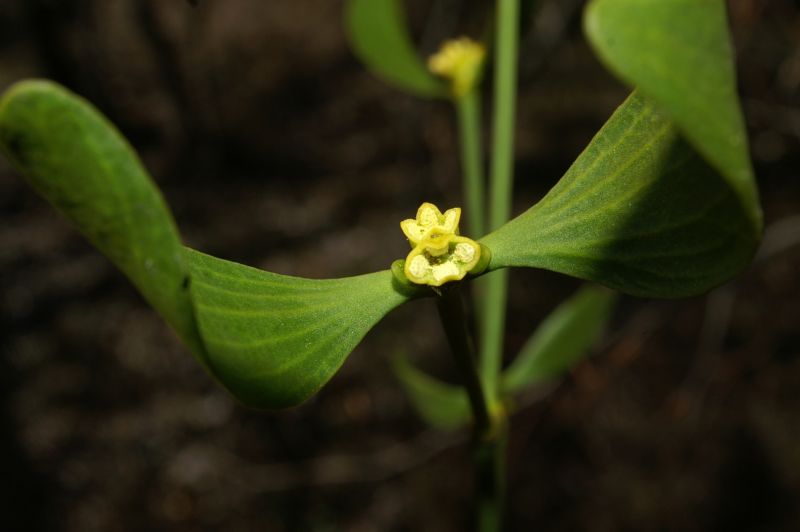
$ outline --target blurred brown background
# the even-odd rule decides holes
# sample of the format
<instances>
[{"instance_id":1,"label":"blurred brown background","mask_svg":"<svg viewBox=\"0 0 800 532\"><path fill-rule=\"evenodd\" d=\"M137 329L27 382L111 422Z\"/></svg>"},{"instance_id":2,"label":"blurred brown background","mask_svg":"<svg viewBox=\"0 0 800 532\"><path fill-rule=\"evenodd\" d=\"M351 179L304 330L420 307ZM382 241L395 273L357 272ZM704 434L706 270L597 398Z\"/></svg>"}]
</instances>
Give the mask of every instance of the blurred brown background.
<instances>
[{"instance_id":1,"label":"blurred brown background","mask_svg":"<svg viewBox=\"0 0 800 532\"><path fill-rule=\"evenodd\" d=\"M374 329L322 393L301 407L281 413L258 413L235 405L206 375L123 277L0 161L0 529L11 531L469 531L471 483L467 435L431 432L414 416L386 361L401 348L421 366L447 379L455 377L429 300L402 307ZM312 277L335 277L383 269L408 250L397 224L426 199L447 207L461 204L453 116L447 105L408 98L371 77L350 54L341 26L342 0L0 0L0 89L25 76L51 77L93 101L131 140L162 187L189 246L277 272ZM768 230L756 263L733 283L705 297L682 301L623 299L606 337L592 356L559 385L526 398L511 423L508 530L657 531L800 531L800 246L800 149L800 6L788 0L730 2L742 97ZM527 12L523 22L515 214L524 210L551 187L627 93L596 61L580 35L580 0L541 0ZM576 281L546 271L514 271L506 352L513 354L550 309L579 285ZM416 37L427 54L444 38L466 31L478 36L489 2L458 0L406 1Z\"/></svg>"}]
</instances>

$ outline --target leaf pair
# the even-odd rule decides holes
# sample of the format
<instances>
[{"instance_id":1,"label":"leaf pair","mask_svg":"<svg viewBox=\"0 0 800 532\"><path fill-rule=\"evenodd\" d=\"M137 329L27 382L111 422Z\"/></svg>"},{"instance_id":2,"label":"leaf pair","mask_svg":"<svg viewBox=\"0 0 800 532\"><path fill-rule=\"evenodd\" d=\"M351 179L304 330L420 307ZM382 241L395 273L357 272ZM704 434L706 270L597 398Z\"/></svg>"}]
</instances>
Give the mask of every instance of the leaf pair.
<instances>
[{"instance_id":1,"label":"leaf pair","mask_svg":"<svg viewBox=\"0 0 800 532\"><path fill-rule=\"evenodd\" d=\"M722 0L659 2L658 17L649 14L652 3L639 0L595 0L587 12L587 33L601 56L624 79L639 88L612 117L555 188L541 202L480 241L492 251L491 269L511 266L544 267L644 296L675 297L697 294L728 279L747 264L760 235L761 221L734 85L733 70ZM0 148L37 191L61 211L128 276L143 295L174 328L206 368L239 399L252 406L275 408L297 404L313 394L329 379L368 330L392 309L418 294L397 286L390 271L336 280L311 280L272 274L184 249L168 207L133 151L113 126L85 101L50 82L36 81L17 84L0 99ZM385 76L431 97L444 93L444 86L425 72L402 62L418 61L395 0L351 0L349 19L357 49L372 65L383 62L385 42L406 43ZM394 6L395 12L358 12L355 7Z\"/></svg>"}]
</instances>

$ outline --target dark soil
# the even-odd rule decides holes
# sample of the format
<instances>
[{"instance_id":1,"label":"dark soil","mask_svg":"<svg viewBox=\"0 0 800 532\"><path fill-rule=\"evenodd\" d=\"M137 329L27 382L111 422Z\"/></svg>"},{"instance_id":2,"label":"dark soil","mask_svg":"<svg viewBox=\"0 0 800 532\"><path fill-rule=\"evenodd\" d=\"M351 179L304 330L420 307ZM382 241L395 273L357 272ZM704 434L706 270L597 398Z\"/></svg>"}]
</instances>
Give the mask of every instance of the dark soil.
<instances>
[{"instance_id":1,"label":"dark soil","mask_svg":"<svg viewBox=\"0 0 800 532\"><path fill-rule=\"evenodd\" d=\"M429 300L405 306L375 328L322 393L301 407L276 414L241 408L217 387L122 276L0 161L0 529L11 531L459 531L471 529L472 492L467 435L430 431L414 414L388 367L389 356L405 351L421 366L448 379L456 378ZM397 224L426 199L447 207L461 204L453 118L447 105L408 98L372 78L350 54L340 25L341 0L171 0L1 0L0 5L0 90L23 76L51 77L90 99L130 138L163 189L189 246L280 273L320 278L382 270L407 251ZM789 1L733 1L731 9L743 101L768 227L759 259L735 281L702 298L669 302L625 298L596 353L543 397L530 398L512 418L508 530L657 531L800 531L800 217L800 9ZM521 212L552 186L627 92L602 69L580 36L580 1L546 0L530 14L522 47L515 212ZM551 308L579 285L572 279L542 271L514 271L506 349L512 355ZM408 5L424 51L458 30L479 31L485 1L442 0L430 3L415 0Z\"/></svg>"}]
</instances>

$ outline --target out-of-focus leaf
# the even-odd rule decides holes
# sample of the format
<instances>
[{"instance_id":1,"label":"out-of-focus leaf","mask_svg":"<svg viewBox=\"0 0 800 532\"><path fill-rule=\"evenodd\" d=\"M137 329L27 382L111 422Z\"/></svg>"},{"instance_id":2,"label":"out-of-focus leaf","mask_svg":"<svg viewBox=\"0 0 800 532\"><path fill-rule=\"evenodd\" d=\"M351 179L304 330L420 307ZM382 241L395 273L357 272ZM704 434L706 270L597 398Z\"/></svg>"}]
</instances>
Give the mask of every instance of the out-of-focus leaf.
<instances>
[{"instance_id":1,"label":"out-of-focus leaf","mask_svg":"<svg viewBox=\"0 0 800 532\"><path fill-rule=\"evenodd\" d=\"M377 76L398 88L426 98L447 96L446 85L428 71L414 46L407 27L403 9L400 0L349 0L346 7L345 19L351 45L355 53L368 68Z\"/></svg>"},{"instance_id":2,"label":"out-of-focus leaf","mask_svg":"<svg viewBox=\"0 0 800 532\"><path fill-rule=\"evenodd\" d=\"M470 406L465 388L443 382L421 371L412 365L404 356L397 355L392 358L393 369L404 388L412 404L422 418L433 427L449 430L457 429L469 423L471 416Z\"/></svg>"},{"instance_id":3,"label":"out-of-focus leaf","mask_svg":"<svg viewBox=\"0 0 800 532\"><path fill-rule=\"evenodd\" d=\"M749 158L746 133L737 95L734 63L727 23L724 0L593 0L587 7L584 19L585 33L599 56L610 69L645 96L658 104L700 154L725 177L740 197L754 222L760 222L757 195Z\"/></svg>"},{"instance_id":4,"label":"out-of-focus leaf","mask_svg":"<svg viewBox=\"0 0 800 532\"><path fill-rule=\"evenodd\" d=\"M503 375L502 385L505 393L512 394L518 392L528 386L556 377L572 368L582 358L588 354L593 344L602 333L610 316L618 294L607 289L593 285L586 285L559 306L541 323Z\"/></svg>"},{"instance_id":5,"label":"out-of-focus leaf","mask_svg":"<svg viewBox=\"0 0 800 532\"><path fill-rule=\"evenodd\" d=\"M241 401L254 407L277 408L297 404L313 394L333 375L356 345L378 320L409 297L394 288L394 278L389 270L345 279L311 280L268 273L183 248L168 207L136 156L120 134L88 103L53 83L37 81L18 84L0 100L0 148L40 194L60 210L129 277L142 294L176 330L209 371Z\"/></svg>"}]
</instances>

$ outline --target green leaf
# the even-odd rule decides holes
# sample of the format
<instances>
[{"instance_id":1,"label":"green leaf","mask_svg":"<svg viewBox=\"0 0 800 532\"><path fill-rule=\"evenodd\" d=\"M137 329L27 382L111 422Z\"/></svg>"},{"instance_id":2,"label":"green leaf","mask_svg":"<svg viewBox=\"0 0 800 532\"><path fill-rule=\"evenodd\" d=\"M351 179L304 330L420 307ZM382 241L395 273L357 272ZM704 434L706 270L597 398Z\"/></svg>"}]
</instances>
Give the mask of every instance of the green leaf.
<instances>
[{"instance_id":1,"label":"green leaf","mask_svg":"<svg viewBox=\"0 0 800 532\"><path fill-rule=\"evenodd\" d=\"M680 130L713 167L723 174L752 211L751 216L760 223L760 213L756 212L757 191L753 180L745 130L737 96L734 64L727 24L724 0L680 0L658 1L628 0L594 0L587 7L584 20L585 33L599 56L613 72L663 109Z\"/></svg>"},{"instance_id":2,"label":"green leaf","mask_svg":"<svg viewBox=\"0 0 800 532\"><path fill-rule=\"evenodd\" d=\"M271 408L279 408L297 404L316 392L338 369L367 332L388 312L408 299L393 288L394 278L389 270L360 276L340 279L314 280L274 274L186 249L192 277L191 289L200 330L208 351L209 364L214 374L246 404Z\"/></svg>"},{"instance_id":3,"label":"green leaf","mask_svg":"<svg viewBox=\"0 0 800 532\"><path fill-rule=\"evenodd\" d=\"M539 203L480 241L492 251L490 269L512 266L540 267L600 283L634 295L654 297L679 297L699 294L727 280L741 270L751 259L760 235L760 224L754 220L753 212L758 207L742 198L728 180L711 167L683 138L673 123L651 103L634 92L614 114L559 182Z\"/></svg>"},{"instance_id":4,"label":"green leaf","mask_svg":"<svg viewBox=\"0 0 800 532\"><path fill-rule=\"evenodd\" d=\"M349 0L346 7L345 19L347 32L354 52L365 65L377 76L400 89L407 91L421 97L447 97L446 85L428 71L413 44L407 27L403 10L400 0Z\"/></svg>"},{"instance_id":5,"label":"green leaf","mask_svg":"<svg viewBox=\"0 0 800 532\"><path fill-rule=\"evenodd\" d=\"M206 368L242 402L255 407L278 408L297 404L316 392L334 373L365 334L386 313L409 298L407 290L396 289L393 275L388 271L344 279L312 280L273 274L215 258L183 247L168 207L129 145L109 122L87 102L53 83L36 81L17 84L0 99L0 148L40 194L66 215L85 236L109 257L129 278L156 310L173 326Z\"/></svg>"},{"instance_id":6,"label":"green leaf","mask_svg":"<svg viewBox=\"0 0 800 532\"><path fill-rule=\"evenodd\" d=\"M17 84L7 91L0 102L0 150L38 192L74 223L78 230L126 274L149 303L170 323L189 346L203 358L201 344L194 321L190 298L186 285L188 277L179 236L170 212L161 195L128 144L109 122L86 101L53 83L45 81L26 81Z\"/></svg>"},{"instance_id":7,"label":"green leaf","mask_svg":"<svg viewBox=\"0 0 800 532\"><path fill-rule=\"evenodd\" d=\"M582 358L587 355L593 344L602 333L610 316L617 297L617 293L595 285L585 285L566 301L561 304L541 323L503 375L502 387L505 393L513 394L531 385L556 377L570 369Z\"/></svg>"},{"instance_id":8,"label":"green leaf","mask_svg":"<svg viewBox=\"0 0 800 532\"><path fill-rule=\"evenodd\" d=\"M403 386L412 404L421 417L430 425L437 428L448 430L453 430L468 424L472 416L466 390L462 387L445 383L421 371L411 364L404 356L397 355L392 358L393 370Z\"/></svg>"},{"instance_id":9,"label":"green leaf","mask_svg":"<svg viewBox=\"0 0 800 532\"><path fill-rule=\"evenodd\" d=\"M508 266L542 267L601 283L635 295L662 297L681 297L701 293L731 278L749 263L761 234L762 219L746 145L746 136L737 99L732 57L722 0L675 0L661 2L637 0L593 0L585 13L585 32L603 60L628 83L640 88L622 105L553 190L541 202L481 241L494 253L490 269Z\"/></svg>"}]
</instances>

